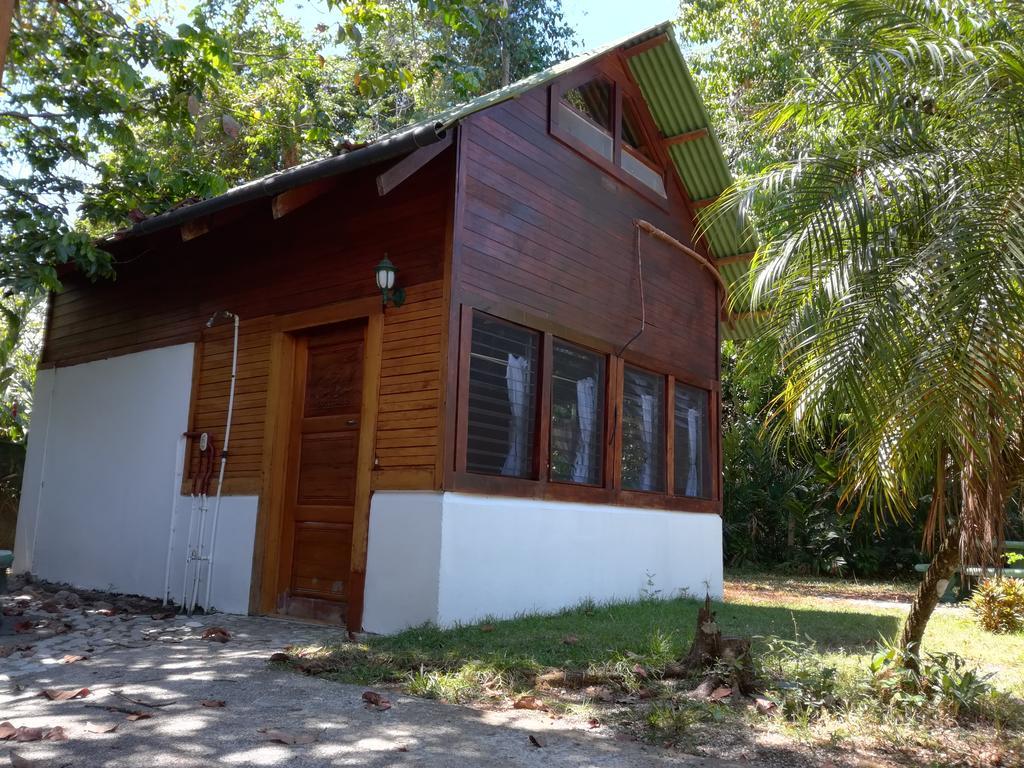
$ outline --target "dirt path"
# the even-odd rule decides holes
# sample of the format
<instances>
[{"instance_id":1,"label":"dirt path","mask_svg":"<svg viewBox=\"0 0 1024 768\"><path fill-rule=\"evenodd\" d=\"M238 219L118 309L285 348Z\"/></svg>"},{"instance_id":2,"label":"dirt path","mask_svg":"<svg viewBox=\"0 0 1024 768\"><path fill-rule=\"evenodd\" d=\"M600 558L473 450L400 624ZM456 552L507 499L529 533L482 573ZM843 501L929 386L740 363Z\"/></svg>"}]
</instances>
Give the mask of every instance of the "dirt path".
<instances>
[{"instance_id":1,"label":"dirt path","mask_svg":"<svg viewBox=\"0 0 1024 768\"><path fill-rule=\"evenodd\" d=\"M329 639L336 632L327 628L259 618L215 616L190 620L181 617L156 619L144 612L108 612L93 605L36 614L23 601L21 620L51 626L0 638L0 649L23 647L0 659L0 720L31 728L62 728L67 740L26 742L0 741L0 765L12 762L11 751L29 761L23 765L131 767L236 765L341 766L572 766L587 767L676 766L723 768L734 764L683 755L614 739L611 734L589 731L586 726L528 711L479 711L385 692L393 705L387 710L368 709L361 697L365 689L283 671L267 663L270 654L290 644ZM44 689L74 690L88 687L86 697L54 702L39 694ZM214 625L228 630L230 641L222 643L202 639L203 632ZM302 743L288 745L269 740L275 735ZM151 715L147 719L130 720L131 711ZM69 631L51 632L55 625L71 624ZM61 664L67 655L89 657ZM222 707L203 706L203 702L224 702Z\"/></svg>"}]
</instances>

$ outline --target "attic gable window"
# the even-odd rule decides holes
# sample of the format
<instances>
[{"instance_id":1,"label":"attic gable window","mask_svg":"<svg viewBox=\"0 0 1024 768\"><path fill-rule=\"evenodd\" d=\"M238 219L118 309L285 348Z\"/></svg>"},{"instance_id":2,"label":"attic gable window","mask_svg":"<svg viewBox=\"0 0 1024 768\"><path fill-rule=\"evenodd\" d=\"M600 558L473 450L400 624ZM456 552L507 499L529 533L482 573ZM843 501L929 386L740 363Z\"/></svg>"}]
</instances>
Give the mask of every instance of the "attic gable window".
<instances>
[{"instance_id":1,"label":"attic gable window","mask_svg":"<svg viewBox=\"0 0 1024 768\"><path fill-rule=\"evenodd\" d=\"M614 142L613 131L614 102L613 98L614 87L610 80L603 77L597 77L565 92L559 104L557 119L560 125L568 134L588 148L609 161L613 159Z\"/></svg>"},{"instance_id":2,"label":"attic gable window","mask_svg":"<svg viewBox=\"0 0 1024 768\"><path fill-rule=\"evenodd\" d=\"M645 125L635 100L622 92L629 89L602 73L554 84L551 90L551 133L610 172L644 192L653 192L659 200L667 197L664 169L654 145L657 139Z\"/></svg>"}]
</instances>

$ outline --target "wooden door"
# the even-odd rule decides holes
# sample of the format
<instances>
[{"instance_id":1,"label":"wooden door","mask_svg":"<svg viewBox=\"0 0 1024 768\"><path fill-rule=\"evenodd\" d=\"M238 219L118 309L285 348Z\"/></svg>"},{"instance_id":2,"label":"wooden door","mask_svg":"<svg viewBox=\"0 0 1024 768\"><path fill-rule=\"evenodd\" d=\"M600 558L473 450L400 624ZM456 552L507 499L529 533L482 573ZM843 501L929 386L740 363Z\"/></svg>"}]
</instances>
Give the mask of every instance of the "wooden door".
<instances>
[{"instance_id":1,"label":"wooden door","mask_svg":"<svg viewBox=\"0 0 1024 768\"><path fill-rule=\"evenodd\" d=\"M279 611L292 615L343 622L351 578L353 529L362 395L366 322L361 320L303 334L296 339L292 418L289 443L282 544Z\"/></svg>"}]
</instances>

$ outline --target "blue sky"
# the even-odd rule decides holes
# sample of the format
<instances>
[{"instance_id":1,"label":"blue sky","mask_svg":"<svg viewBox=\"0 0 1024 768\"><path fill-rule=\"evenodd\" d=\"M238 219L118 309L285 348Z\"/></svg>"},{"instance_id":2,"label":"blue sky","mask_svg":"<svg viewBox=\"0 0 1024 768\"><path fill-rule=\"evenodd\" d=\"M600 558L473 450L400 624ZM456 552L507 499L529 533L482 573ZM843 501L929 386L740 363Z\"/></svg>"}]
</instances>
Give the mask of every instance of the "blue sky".
<instances>
[{"instance_id":1,"label":"blue sky","mask_svg":"<svg viewBox=\"0 0 1024 768\"><path fill-rule=\"evenodd\" d=\"M679 0L562 0L567 22L576 28L583 44L580 50L586 50L644 29L662 21L674 19L679 15Z\"/></svg>"}]
</instances>

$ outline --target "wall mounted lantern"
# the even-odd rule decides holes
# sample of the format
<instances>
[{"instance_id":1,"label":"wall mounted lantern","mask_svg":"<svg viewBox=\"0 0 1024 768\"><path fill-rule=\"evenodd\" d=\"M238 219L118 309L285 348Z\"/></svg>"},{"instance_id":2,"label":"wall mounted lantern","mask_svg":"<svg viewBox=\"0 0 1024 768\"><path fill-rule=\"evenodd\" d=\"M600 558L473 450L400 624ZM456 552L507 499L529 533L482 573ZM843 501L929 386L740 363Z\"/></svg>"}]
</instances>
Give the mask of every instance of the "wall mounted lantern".
<instances>
[{"instance_id":1,"label":"wall mounted lantern","mask_svg":"<svg viewBox=\"0 0 1024 768\"><path fill-rule=\"evenodd\" d=\"M383 308L386 308L389 302L396 307L400 307L404 303L405 297L404 289L396 285L397 270L386 254L375 269L376 283L381 292Z\"/></svg>"}]
</instances>

